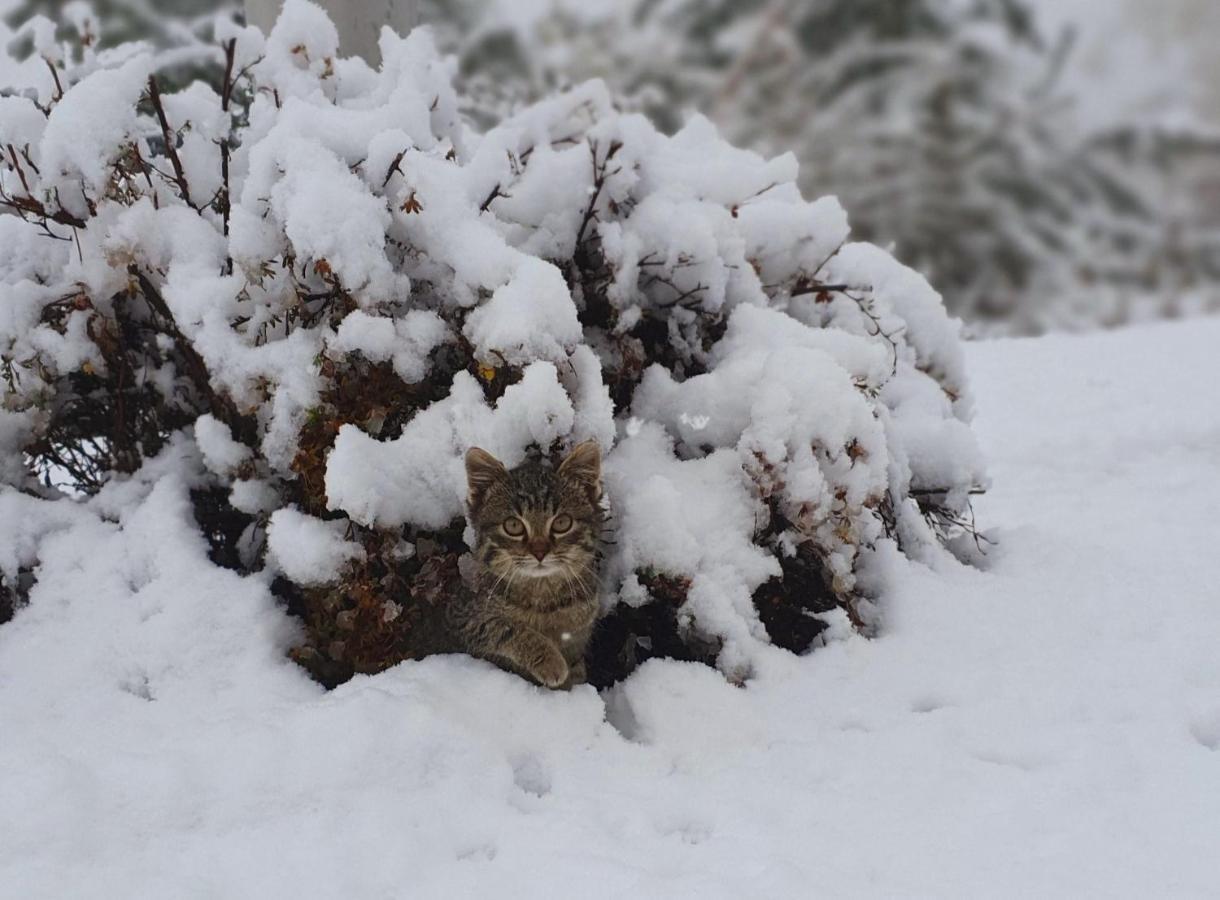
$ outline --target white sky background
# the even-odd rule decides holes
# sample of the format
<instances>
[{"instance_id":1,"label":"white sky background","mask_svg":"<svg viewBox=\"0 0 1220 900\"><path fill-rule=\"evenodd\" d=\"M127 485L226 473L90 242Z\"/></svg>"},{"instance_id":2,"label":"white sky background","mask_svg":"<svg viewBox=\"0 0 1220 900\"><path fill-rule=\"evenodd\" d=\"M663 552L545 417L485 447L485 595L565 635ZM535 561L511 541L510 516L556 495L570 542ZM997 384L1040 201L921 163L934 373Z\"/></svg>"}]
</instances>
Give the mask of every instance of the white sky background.
<instances>
[{"instance_id":1,"label":"white sky background","mask_svg":"<svg viewBox=\"0 0 1220 900\"><path fill-rule=\"evenodd\" d=\"M1065 86L1080 98L1082 119L1087 126L1104 125L1119 120L1156 120L1169 124L1188 121L1203 122L1220 129L1220 4L1220 0L1033 0L1049 33L1073 25L1078 33L1076 52L1065 75Z\"/></svg>"}]
</instances>

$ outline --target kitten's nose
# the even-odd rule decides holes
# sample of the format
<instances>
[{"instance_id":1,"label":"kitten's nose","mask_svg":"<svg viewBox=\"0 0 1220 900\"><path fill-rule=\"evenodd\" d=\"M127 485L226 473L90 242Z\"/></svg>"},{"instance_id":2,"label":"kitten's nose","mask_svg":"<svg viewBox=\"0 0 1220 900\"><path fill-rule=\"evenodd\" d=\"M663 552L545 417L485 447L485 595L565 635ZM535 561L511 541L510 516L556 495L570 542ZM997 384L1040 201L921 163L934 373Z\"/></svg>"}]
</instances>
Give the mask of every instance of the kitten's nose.
<instances>
[{"instance_id":1,"label":"kitten's nose","mask_svg":"<svg viewBox=\"0 0 1220 900\"><path fill-rule=\"evenodd\" d=\"M529 552L541 563L545 558L549 550L548 544L543 541L531 541L528 545Z\"/></svg>"}]
</instances>

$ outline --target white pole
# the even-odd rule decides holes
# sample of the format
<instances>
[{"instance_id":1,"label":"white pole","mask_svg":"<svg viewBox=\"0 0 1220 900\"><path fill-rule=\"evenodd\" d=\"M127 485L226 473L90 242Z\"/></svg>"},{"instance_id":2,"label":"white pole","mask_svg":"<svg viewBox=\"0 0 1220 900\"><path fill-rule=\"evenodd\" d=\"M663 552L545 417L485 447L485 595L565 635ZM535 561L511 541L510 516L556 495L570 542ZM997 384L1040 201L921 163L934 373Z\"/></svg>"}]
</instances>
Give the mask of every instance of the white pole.
<instances>
[{"instance_id":1,"label":"white pole","mask_svg":"<svg viewBox=\"0 0 1220 900\"><path fill-rule=\"evenodd\" d=\"M380 64L378 40L382 26L388 25L400 34L405 34L418 23L418 0L313 0L326 10L336 26L340 37L340 50L344 55L361 57L374 67ZM284 0L245 0L248 22L267 32L272 29Z\"/></svg>"}]
</instances>

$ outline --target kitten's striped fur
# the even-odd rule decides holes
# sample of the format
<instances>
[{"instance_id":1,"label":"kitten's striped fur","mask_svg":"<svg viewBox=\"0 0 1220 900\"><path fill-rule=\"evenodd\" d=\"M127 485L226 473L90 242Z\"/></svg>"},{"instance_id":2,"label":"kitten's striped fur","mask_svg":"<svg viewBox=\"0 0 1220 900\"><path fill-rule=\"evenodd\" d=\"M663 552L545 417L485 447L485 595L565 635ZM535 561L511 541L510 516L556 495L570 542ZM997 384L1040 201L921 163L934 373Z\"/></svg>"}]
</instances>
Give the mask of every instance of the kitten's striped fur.
<instances>
[{"instance_id":1,"label":"kitten's striped fur","mask_svg":"<svg viewBox=\"0 0 1220 900\"><path fill-rule=\"evenodd\" d=\"M466 456L469 516L476 533L474 590L454 600L447 609L448 628L461 649L551 688L566 688L585 680L584 654L600 608L597 593L599 542L604 520L601 506L600 447L591 441L580 444L555 468L540 462L529 462L509 471L488 452L473 447Z\"/></svg>"}]
</instances>

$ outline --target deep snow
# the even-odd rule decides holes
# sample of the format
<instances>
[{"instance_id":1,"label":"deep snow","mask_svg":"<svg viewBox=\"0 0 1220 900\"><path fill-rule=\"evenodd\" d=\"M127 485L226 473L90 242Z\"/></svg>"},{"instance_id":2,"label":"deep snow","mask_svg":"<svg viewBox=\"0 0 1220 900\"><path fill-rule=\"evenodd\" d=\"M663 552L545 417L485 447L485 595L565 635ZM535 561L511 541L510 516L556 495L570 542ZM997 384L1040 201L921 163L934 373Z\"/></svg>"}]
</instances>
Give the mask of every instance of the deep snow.
<instances>
[{"instance_id":1,"label":"deep snow","mask_svg":"<svg viewBox=\"0 0 1220 900\"><path fill-rule=\"evenodd\" d=\"M227 897L684 896L717 897L860 896L1215 896L1220 882L1220 557L1216 545L1220 505L1220 318L1088 336L979 343L967 347L977 395L977 430L995 482L976 510L1001 540L985 573L942 562L935 572L896 556L890 561L881 638L846 637L804 658L775 659L743 690L702 666L654 661L612 692L547 693L475 660L434 657L324 693L281 656L293 627L271 604L263 585L210 567L176 479L110 488L115 523L66 514L42 549L45 577L28 607L0 630L0 897ZM11 494L0 519L22 514Z\"/></svg>"}]
</instances>

